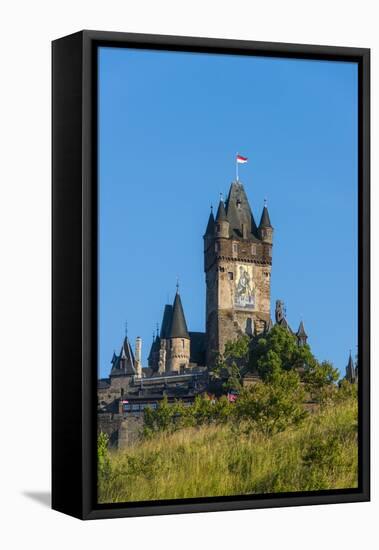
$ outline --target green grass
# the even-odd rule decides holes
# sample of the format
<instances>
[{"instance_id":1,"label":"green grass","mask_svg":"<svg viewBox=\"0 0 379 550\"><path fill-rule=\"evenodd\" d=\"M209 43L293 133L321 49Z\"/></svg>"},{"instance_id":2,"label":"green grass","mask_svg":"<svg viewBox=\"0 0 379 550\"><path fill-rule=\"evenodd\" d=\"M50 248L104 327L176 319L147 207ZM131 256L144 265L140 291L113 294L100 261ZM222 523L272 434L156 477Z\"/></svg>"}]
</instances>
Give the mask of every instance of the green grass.
<instances>
[{"instance_id":1,"label":"green grass","mask_svg":"<svg viewBox=\"0 0 379 550\"><path fill-rule=\"evenodd\" d=\"M357 487L357 463L358 457L357 434L357 404L355 399L348 399L343 402L313 413L300 426L269 437L256 433L246 434L232 426L207 426L183 429L170 435L160 434L124 450L109 452L109 458L99 472L98 494L100 503L203 497L351 488Z\"/></svg>"}]
</instances>

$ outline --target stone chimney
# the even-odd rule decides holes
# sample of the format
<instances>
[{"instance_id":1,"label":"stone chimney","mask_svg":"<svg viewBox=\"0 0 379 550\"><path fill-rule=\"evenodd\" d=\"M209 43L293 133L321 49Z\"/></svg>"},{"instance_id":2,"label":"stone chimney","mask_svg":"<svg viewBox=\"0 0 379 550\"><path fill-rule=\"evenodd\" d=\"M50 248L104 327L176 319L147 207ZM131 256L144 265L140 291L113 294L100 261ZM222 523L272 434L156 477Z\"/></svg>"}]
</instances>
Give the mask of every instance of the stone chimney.
<instances>
[{"instance_id":1,"label":"stone chimney","mask_svg":"<svg viewBox=\"0 0 379 550\"><path fill-rule=\"evenodd\" d=\"M135 352L135 360L136 374L137 378L142 378L142 364L141 357L142 345L142 341L141 337L138 336L136 339Z\"/></svg>"}]
</instances>

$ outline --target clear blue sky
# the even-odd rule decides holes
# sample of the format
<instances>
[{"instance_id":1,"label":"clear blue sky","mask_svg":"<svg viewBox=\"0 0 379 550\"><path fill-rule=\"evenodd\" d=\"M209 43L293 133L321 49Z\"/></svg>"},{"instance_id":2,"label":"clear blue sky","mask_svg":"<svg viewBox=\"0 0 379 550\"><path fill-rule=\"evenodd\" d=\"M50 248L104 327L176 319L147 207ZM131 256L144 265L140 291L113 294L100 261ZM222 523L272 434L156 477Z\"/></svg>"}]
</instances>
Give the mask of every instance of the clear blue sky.
<instances>
[{"instance_id":1,"label":"clear blue sky","mask_svg":"<svg viewBox=\"0 0 379 550\"><path fill-rule=\"evenodd\" d=\"M203 237L211 204L217 207L220 192L226 194L235 174L234 158L237 151L249 157L249 163L240 167L240 179L244 185L257 223L267 196L271 221L275 229L272 276L272 314L278 297L285 301L289 323L296 330L302 316L313 352L320 360L328 359L344 372L350 347L355 353L357 342L357 64L347 63L101 48L99 54L99 367L101 376L108 376L113 349L119 352L127 319L129 339L142 336L144 367L156 324L161 321L164 304L174 297L176 278L180 278L180 290L188 326L192 331L204 331L205 315L205 283L203 269Z\"/></svg>"}]
</instances>

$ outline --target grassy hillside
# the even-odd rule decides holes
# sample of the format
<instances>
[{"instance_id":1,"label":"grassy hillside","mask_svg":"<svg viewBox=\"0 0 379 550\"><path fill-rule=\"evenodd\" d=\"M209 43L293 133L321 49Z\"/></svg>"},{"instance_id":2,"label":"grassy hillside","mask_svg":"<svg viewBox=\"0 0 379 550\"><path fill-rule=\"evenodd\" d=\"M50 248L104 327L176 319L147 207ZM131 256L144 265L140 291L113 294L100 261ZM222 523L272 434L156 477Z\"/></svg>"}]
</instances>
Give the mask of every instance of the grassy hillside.
<instances>
[{"instance_id":1,"label":"grassy hillside","mask_svg":"<svg viewBox=\"0 0 379 550\"><path fill-rule=\"evenodd\" d=\"M269 436L254 432L247 435L229 424L222 426L204 426L197 428L186 428L171 434L159 434L126 450L109 452L102 463L99 473L99 502L103 503L250 494L347 488L357 487L357 399L350 398L313 413L300 426Z\"/></svg>"}]
</instances>

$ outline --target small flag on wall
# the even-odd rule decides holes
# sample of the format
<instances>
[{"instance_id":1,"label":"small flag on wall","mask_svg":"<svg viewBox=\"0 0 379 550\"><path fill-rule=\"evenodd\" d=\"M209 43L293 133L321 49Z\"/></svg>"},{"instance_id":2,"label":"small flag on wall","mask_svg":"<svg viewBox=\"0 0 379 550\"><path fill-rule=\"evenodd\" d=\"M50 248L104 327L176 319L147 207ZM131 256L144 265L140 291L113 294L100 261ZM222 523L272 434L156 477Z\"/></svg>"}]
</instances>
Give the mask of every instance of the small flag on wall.
<instances>
[{"instance_id":1,"label":"small flag on wall","mask_svg":"<svg viewBox=\"0 0 379 550\"><path fill-rule=\"evenodd\" d=\"M247 157L243 157L242 155L237 154L237 155L236 159L237 163L243 164L248 162L248 158Z\"/></svg>"}]
</instances>

